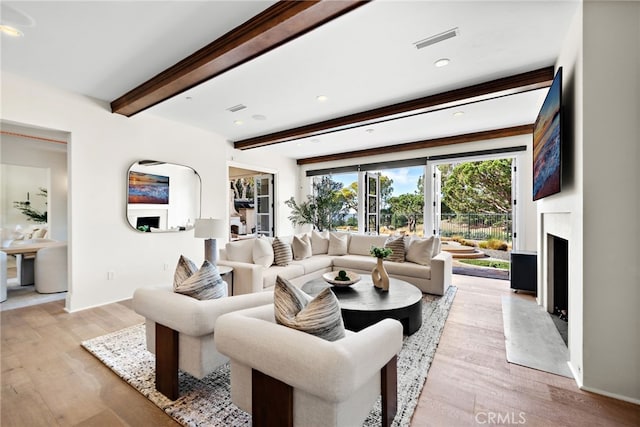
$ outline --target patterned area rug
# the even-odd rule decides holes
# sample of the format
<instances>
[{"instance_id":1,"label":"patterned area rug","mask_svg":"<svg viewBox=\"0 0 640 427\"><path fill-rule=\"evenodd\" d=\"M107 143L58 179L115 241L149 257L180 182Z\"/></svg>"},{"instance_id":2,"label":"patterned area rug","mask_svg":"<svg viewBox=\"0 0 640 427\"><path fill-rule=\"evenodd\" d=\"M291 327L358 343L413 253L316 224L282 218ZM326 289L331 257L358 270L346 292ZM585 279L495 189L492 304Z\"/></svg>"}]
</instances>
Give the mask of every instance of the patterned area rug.
<instances>
[{"instance_id":1,"label":"patterned area rug","mask_svg":"<svg viewBox=\"0 0 640 427\"><path fill-rule=\"evenodd\" d=\"M225 364L203 379L199 380L186 373L180 372L179 376L181 397L175 401L171 401L155 390L155 356L146 350L144 328L141 324L83 342L81 345L132 386L178 422L186 426L251 426L251 416L238 408L230 400L230 375L229 364ZM423 323L421 328L411 336L404 338L403 345L398 357L398 410L393 426L408 426L417 403L440 338L446 319L457 289L451 286L443 297L425 295L423 299ZM364 424L366 426L379 426L381 422L381 408L379 399Z\"/></svg>"}]
</instances>

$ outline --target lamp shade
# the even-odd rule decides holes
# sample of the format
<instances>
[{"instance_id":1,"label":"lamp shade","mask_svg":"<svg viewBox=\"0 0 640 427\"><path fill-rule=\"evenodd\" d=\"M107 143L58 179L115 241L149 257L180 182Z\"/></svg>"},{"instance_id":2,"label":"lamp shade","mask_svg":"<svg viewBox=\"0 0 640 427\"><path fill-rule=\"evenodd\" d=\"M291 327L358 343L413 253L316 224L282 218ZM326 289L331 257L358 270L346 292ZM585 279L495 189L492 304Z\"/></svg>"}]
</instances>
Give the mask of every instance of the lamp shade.
<instances>
[{"instance_id":1,"label":"lamp shade","mask_svg":"<svg viewBox=\"0 0 640 427\"><path fill-rule=\"evenodd\" d=\"M216 219L211 218L207 219L196 219L194 228L195 230L194 237L199 238L213 239L220 238L224 238L228 233L226 226L225 221L221 219Z\"/></svg>"}]
</instances>

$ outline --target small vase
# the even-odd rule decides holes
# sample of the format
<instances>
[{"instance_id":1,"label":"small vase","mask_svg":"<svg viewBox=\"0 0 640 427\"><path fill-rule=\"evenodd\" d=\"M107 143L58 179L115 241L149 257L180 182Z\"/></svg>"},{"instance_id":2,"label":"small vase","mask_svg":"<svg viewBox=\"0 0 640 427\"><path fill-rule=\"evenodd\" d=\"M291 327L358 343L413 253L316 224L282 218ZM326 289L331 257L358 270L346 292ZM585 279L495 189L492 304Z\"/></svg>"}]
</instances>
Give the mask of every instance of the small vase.
<instances>
[{"instance_id":1,"label":"small vase","mask_svg":"<svg viewBox=\"0 0 640 427\"><path fill-rule=\"evenodd\" d=\"M383 260L382 258L377 258L377 264L374 268L372 272L372 279L374 286L384 291L389 291L389 276L384 267Z\"/></svg>"}]
</instances>

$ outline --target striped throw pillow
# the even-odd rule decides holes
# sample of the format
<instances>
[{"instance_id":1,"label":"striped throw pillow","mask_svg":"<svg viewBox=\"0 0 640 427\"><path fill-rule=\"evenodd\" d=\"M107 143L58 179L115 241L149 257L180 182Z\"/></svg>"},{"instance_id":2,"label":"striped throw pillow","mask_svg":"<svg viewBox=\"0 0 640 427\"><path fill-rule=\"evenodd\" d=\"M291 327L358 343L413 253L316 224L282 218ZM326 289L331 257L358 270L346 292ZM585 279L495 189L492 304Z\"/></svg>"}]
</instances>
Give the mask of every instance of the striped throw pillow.
<instances>
[{"instance_id":1,"label":"striped throw pillow","mask_svg":"<svg viewBox=\"0 0 640 427\"><path fill-rule=\"evenodd\" d=\"M389 238L385 243L384 247L392 249L392 254L388 256L387 260L394 262L405 262L405 249L404 236L400 236L396 238Z\"/></svg>"},{"instance_id":2,"label":"striped throw pillow","mask_svg":"<svg viewBox=\"0 0 640 427\"><path fill-rule=\"evenodd\" d=\"M275 316L277 323L303 332L311 334L329 341L335 341L345 337L345 330L338 300L329 288L324 289L313 299L285 279L277 276L274 292L274 304Z\"/></svg>"},{"instance_id":3,"label":"striped throw pillow","mask_svg":"<svg viewBox=\"0 0 640 427\"><path fill-rule=\"evenodd\" d=\"M281 266L286 266L293 261L293 255L291 245L277 237L273 241L274 260L274 264Z\"/></svg>"},{"instance_id":4,"label":"striped throw pillow","mask_svg":"<svg viewBox=\"0 0 640 427\"><path fill-rule=\"evenodd\" d=\"M185 280L199 270L195 263L189 259L182 255L181 255L178 262L174 275L174 279L173 286L174 290Z\"/></svg>"},{"instance_id":5,"label":"striped throw pillow","mask_svg":"<svg viewBox=\"0 0 640 427\"><path fill-rule=\"evenodd\" d=\"M180 283L177 287L174 284L174 291L200 300L206 300L215 299L227 296L227 284L222 279L216 266L205 260L200 269Z\"/></svg>"}]
</instances>

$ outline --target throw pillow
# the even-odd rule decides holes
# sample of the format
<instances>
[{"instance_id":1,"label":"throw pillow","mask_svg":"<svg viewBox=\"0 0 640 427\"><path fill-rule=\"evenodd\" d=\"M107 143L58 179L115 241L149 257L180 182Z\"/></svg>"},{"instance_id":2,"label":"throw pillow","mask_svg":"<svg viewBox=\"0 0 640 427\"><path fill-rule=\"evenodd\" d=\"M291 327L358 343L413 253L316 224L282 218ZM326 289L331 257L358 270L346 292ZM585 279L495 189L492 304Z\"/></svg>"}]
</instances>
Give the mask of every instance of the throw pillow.
<instances>
[{"instance_id":1,"label":"throw pillow","mask_svg":"<svg viewBox=\"0 0 640 427\"><path fill-rule=\"evenodd\" d=\"M322 232L318 232L313 229L311 236L312 251L312 255L323 254L327 254L329 246L329 237L326 231Z\"/></svg>"},{"instance_id":2,"label":"throw pillow","mask_svg":"<svg viewBox=\"0 0 640 427\"><path fill-rule=\"evenodd\" d=\"M227 296L227 285L221 277L216 266L205 260L200 269L179 284L174 288L175 292L179 293L201 300L207 300L220 298Z\"/></svg>"},{"instance_id":3,"label":"throw pillow","mask_svg":"<svg viewBox=\"0 0 640 427\"><path fill-rule=\"evenodd\" d=\"M438 255L441 251L442 246L441 244L441 240L438 236L434 236L433 238L432 257L432 258Z\"/></svg>"},{"instance_id":4,"label":"throw pillow","mask_svg":"<svg viewBox=\"0 0 640 427\"><path fill-rule=\"evenodd\" d=\"M348 234L338 234L333 232L329 234L329 240L328 255L346 255L348 247Z\"/></svg>"},{"instance_id":5,"label":"throw pillow","mask_svg":"<svg viewBox=\"0 0 640 427\"><path fill-rule=\"evenodd\" d=\"M345 337L345 330L338 300L329 288L324 289L313 299L285 279L278 276L276 280L276 285L274 291L274 307L276 322L282 325L314 335L329 341L335 341Z\"/></svg>"},{"instance_id":6,"label":"throw pillow","mask_svg":"<svg viewBox=\"0 0 640 427\"><path fill-rule=\"evenodd\" d=\"M174 275L174 280L173 285L174 291L178 286L178 285L198 271L198 269L195 263L189 259L181 255L178 262Z\"/></svg>"},{"instance_id":7,"label":"throw pillow","mask_svg":"<svg viewBox=\"0 0 640 427\"><path fill-rule=\"evenodd\" d=\"M292 244L291 246L294 260L302 260L308 258L312 256L312 248L311 241L309 235L305 234L302 238L295 236L293 238Z\"/></svg>"},{"instance_id":8,"label":"throw pillow","mask_svg":"<svg viewBox=\"0 0 640 427\"><path fill-rule=\"evenodd\" d=\"M232 261L248 263L253 263L253 248L255 239L245 239L243 240L239 240L227 243L225 246L226 256L227 260Z\"/></svg>"},{"instance_id":9,"label":"throw pillow","mask_svg":"<svg viewBox=\"0 0 640 427\"><path fill-rule=\"evenodd\" d=\"M408 247L406 251L406 260L412 262L416 263L421 265L430 266L431 257L432 253L433 241L433 236L426 239L417 238L411 240Z\"/></svg>"},{"instance_id":10,"label":"throw pillow","mask_svg":"<svg viewBox=\"0 0 640 427\"><path fill-rule=\"evenodd\" d=\"M388 256L387 260L394 262L405 262L405 249L404 236L400 236L396 238L389 238L385 243L384 247L392 249L392 254Z\"/></svg>"},{"instance_id":11,"label":"throw pillow","mask_svg":"<svg viewBox=\"0 0 640 427\"><path fill-rule=\"evenodd\" d=\"M289 264L293 260L293 256L292 252L291 245L283 241L278 237L276 237L273 242L274 259L274 263L279 266L285 266Z\"/></svg>"},{"instance_id":12,"label":"throw pillow","mask_svg":"<svg viewBox=\"0 0 640 427\"><path fill-rule=\"evenodd\" d=\"M257 238L254 243L252 254L253 259L253 263L257 265L261 265L268 268L274 263L274 251L271 243L265 238Z\"/></svg>"}]
</instances>

